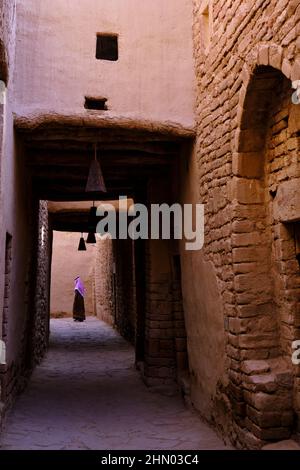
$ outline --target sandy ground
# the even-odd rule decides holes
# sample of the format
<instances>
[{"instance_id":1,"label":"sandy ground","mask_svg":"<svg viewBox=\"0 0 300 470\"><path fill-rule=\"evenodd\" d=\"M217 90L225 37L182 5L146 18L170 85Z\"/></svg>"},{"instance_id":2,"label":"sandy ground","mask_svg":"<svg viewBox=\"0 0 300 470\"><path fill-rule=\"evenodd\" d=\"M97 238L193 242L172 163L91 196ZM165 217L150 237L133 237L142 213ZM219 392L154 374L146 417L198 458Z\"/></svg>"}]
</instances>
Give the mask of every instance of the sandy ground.
<instances>
[{"instance_id":1,"label":"sandy ground","mask_svg":"<svg viewBox=\"0 0 300 470\"><path fill-rule=\"evenodd\" d=\"M111 328L95 318L89 317L84 324L74 323L71 318L51 320L51 344L47 357L34 373L28 389L17 401L7 421L1 440L1 449L63 450L67 449L116 450L182 450L225 449L223 442L208 425L201 421L198 415L187 409L179 396L166 396L151 392L143 383L134 367L134 352L132 347Z\"/></svg>"}]
</instances>

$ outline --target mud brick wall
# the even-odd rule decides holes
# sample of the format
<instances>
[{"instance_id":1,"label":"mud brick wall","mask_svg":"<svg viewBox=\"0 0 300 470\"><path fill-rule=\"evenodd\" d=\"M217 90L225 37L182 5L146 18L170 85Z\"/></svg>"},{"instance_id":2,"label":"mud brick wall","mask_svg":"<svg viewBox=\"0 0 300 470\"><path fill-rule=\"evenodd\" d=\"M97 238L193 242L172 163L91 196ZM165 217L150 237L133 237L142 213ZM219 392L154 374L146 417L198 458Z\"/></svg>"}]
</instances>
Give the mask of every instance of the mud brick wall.
<instances>
[{"instance_id":1,"label":"mud brick wall","mask_svg":"<svg viewBox=\"0 0 300 470\"><path fill-rule=\"evenodd\" d=\"M128 239L129 240L115 240L114 247L114 255L116 271L115 276L115 289L114 300L115 306L114 310L115 314L115 326L122 336L134 344L135 339L136 311L134 271L134 248L132 240Z\"/></svg>"},{"instance_id":2,"label":"mud brick wall","mask_svg":"<svg viewBox=\"0 0 300 470\"><path fill-rule=\"evenodd\" d=\"M146 336L145 353L145 373L147 380L147 384L152 386L171 383L176 379L176 365L173 320L172 288L170 280L167 276L161 276L147 283L146 316L146 328L145 332Z\"/></svg>"},{"instance_id":3,"label":"mud brick wall","mask_svg":"<svg viewBox=\"0 0 300 470\"><path fill-rule=\"evenodd\" d=\"M11 289L11 281L12 259L12 238L9 233L6 235L5 258L5 262L4 285L4 301L3 305L2 328L2 340L5 342L8 336L8 325L9 305L9 301Z\"/></svg>"},{"instance_id":4,"label":"mud brick wall","mask_svg":"<svg viewBox=\"0 0 300 470\"><path fill-rule=\"evenodd\" d=\"M113 326L114 324L114 275L113 271L114 266L113 247L113 241L108 237L107 239L97 240L96 250L94 287L95 299L95 308L97 317L101 320Z\"/></svg>"},{"instance_id":5,"label":"mud brick wall","mask_svg":"<svg viewBox=\"0 0 300 470\"><path fill-rule=\"evenodd\" d=\"M182 300L182 294L180 278L172 282L172 306L173 324L175 344L175 352L176 360L177 376L179 376L183 373L188 370L187 338L186 331L184 313L183 305Z\"/></svg>"},{"instance_id":6,"label":"mud brick wall","mask_svg":"<svg viewBox=\"0 0 300 470\"><path fill-rule=\"evenodd\" d=\"M6 235L5 258L4 288L3 312L2 319L2 335L1 337L5 344L7 344L8 330L9 301L11 289L11 279L12 257L12 237L8 234ZM3 404L0 408L0 423L1 421L1 416L4 411L4 404L7 400L7 396L11 393L10 384L6 384L6 380L7 366L3 365L0 365L0 402Z\"/></svg>"},{"instance_id":7,"label":"mud brick wall","mask_svg":"<svg viewBox=\"0 0 300 470\"><path fill-rule=\"evenodd\" d=\"M46 201L41 201L39 207L38 247L37 254L37 278L35 298L35 314L34 337L34 357L35 363L39 363L44 356L48 346L50 309L49 301L50 291L50 275L51 253L51 232L49 231L48 218L48 207Z\"/></svg>"},{"instance_id":8,"label":"mud brick wall","mask_svg":"<svg viewBox=\"0 0 300 470\"><path fill-rule=\"evenodd\" d=\"M237 445L243 447L260 447L264 442L287 438L292 432L292 389L298 382L298 373L292 366L290 356L291 342L299 336L295 322L299 305L299 270L296 263L293 233L295 220L281 217L282 199L286 183L294 185L299 176L299 112L291 102L292 90L291 81L300 79L300 6L298 0L208 1L194 0L194 42L197 91L196 117L197 121L196 155L199 177L199 201L206 205L206 226L204 256L213 265L218 284L218 290L224 301L226 348L229 366L212 399L211 420L225 412L229 415L220 430ZM264 420L274 403L278 403L286 419L277 416ZM202 32L209 11L209 36ZM245 390L250 384L252 388L251 398ZM270 385L263 388L262 381Z\"/></svg>"}]
</instances>

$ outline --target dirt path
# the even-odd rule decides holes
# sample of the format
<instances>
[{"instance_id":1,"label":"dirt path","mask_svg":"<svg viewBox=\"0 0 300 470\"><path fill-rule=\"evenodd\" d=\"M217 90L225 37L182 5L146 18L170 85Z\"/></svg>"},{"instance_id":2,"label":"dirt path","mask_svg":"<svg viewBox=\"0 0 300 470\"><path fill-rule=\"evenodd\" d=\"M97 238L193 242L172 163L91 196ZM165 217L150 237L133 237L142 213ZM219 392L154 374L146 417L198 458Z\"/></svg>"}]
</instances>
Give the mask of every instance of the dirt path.
<instances>
[{"instance_id":1,"label":"dirt path","mask_svg":"<svg viewBox=\"0 0 300 470\"><path fill-rule=\"evenodd\" d=\"M84 324L75 323L70 319L51 320L51 345L47 357L35 371L29 386L25 393L19 398L8 420L1 439L1 449L62 449L124 450L211 449L224 449L225 446L213 430L200 420L198 416L185 408L180 397L174 396L170 397L151 392L143 383L134 367L134 352L131 346L118 335L113 329L94 318L88 318Z\"/></svg>"}]
</instances>

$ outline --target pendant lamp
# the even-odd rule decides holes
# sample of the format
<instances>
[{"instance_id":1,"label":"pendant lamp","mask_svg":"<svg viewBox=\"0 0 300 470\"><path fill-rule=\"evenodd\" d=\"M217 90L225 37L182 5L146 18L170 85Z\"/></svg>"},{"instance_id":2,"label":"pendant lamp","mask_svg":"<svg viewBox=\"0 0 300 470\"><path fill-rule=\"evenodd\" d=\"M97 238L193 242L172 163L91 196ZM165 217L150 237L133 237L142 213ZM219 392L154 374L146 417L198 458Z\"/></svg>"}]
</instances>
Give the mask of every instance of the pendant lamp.
<instances>
[{"instance_id":1,"label":"pendant lamp","mask_svg":"<svg viewBox=\"0 0 300 470\"><path fill-rule=\"evenodd\" d=\"M81 237L79 242L78 251L87 251L85 241L83 236L83 232L81 235Z\"/></svg>"},{"instance_id":2,"label":"pendant lamp","mask_svg":"<svg viewBox=\"0 0 300 470\"><path fill-rule=\"evenodd\" d=\"M103 177L102 171L100 165L100 164L97 158L97 145L95 145L95 152L94 159L91 163L90 166L88 179L86 187L86 192L98 192L105 193L107 192Z\"/></svg>"},{"instance_id":3,"label":"pendant lamp","mask_svg":"<svg viewBox=\"0 0 300 470\"><path fill-rule=\"evenodd\" d=\"M93 205L90 209L88 220L88 231L94 231L95 233L95 229L97 224L97 207L95 207L95 203L93 200Z\"/></svg>"},{"instance_id":4,"label":"pendant lamp","mask_svg":"<svg viewBox=\"0 0 300 470\"><path fill-rule=\"evenodd\" d=\"M88 235L86 242L88 244L96 244L96 237L94 232L92 231L93 232L89 232Z\"/></svg>"}]
</instances>

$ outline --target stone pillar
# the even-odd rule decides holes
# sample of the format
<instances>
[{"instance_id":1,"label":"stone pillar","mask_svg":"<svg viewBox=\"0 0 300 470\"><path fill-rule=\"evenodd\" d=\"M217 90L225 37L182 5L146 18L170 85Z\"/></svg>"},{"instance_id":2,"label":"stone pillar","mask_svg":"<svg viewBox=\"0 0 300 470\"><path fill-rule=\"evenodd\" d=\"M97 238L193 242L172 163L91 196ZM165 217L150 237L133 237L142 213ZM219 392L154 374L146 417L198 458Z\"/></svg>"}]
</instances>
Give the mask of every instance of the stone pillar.
<instances>
[{"instance_id":1,"label":"stone pillar","mask_svg":"<svg viewBox=\"0 0 300 470\"><path fill-rule=\"evenodd\" d=\"M172 308L173 312L173 321L175 344L176 365L177 369L177 376L179 377L186 372L187 372L189 367L188 362L187 341L187 337L184 314L182 294L181 277L180 255L173 255L173 271L172 294L172 298L173 304Z\"/></svg>"},{"instance_id":2,"label":"stone pillar","mask_svg":"<svg viewBox=\"0 0 300 470\"><path fill-rule=\"evenodd\" d=\"M51 254L51 240L52 242L51 231L49 230L48 213L48 206L46 201L41 201L39 205L39 218L38 237L37 264L35 302L34 340L34 363L38 364L44 356L48 346L50 313L50 305L49 301L50 295L50 276Z\"/></svg>"},{"instance_id":3,"label":"stone pillar","mask_svg":"<svg viewBox=\"0 0 300 470\"><path fill-rule=\"evenodd\" d=\"M105 239L97 240L96 250L94 290L95 298L95 311L98 318L113 326L115 322L115 317L114 312L115 308L114 301L114 280L115 276L114 269L115 264L113 250L113 241L108 236Z\"/></svg>"},{"instance_id":4,"label":"stone pillar","mask_svg":"<svg viewBox=\"0 0 300 470\"><path fill-rule=\"evenodd\" d=\"M136 240L134 244L135 252L134 251L135 271L136 297L136 335L135 340L136 362L138 366L144 362L145 358L145 323L146 301L146 246L145 241L141 240Z\"/></svg>"},{"instance_id":5,"label":"stone pillar","mask_svg":"<svg viewBox=\"0 0 300 470\"><path fill-rule=\"evenodd\" d=\"M135 289L134 255L134 245L132 239L124 240L117 239L114 245L115 249L116 282L115 291L116 292L115 299L116 304L115 313L115 325L122 336L134 344L135 338L136 312Z\"/></svg>"},{"instance_id":6,"label":"stone pillar","mask_svg":"<svg viewBox=\"0 0 300 470\"><path fill-rule=\"evenodd\" d=\"M183 369L187 366L186 338L181 293L181 283L180 276L175 276L172 256L173 248L173 242L169 240L147 240L146 247L146 267L145 271L146 287L145 345L144 370L146 383L150 385L165 385L174 384L177 378L177 369ZM170 194L167 177L161 175L150 180L148 190L148 202L157 204L170 203Z\"/></svg>"},{"instance_id":7,"label":"stone pillar","mask_svg":"<svg viewBox=\"0 0 300 470\"><path fill-rule=\"evenodd\" d=\"M174 383L176 376L176 362L173 319L173 296L172 283L169 258L169 241L153 240L148 243L146 267L146 312L145 335L145 374L147 385L157 385Z\"/></svg>"}]
</instances>

